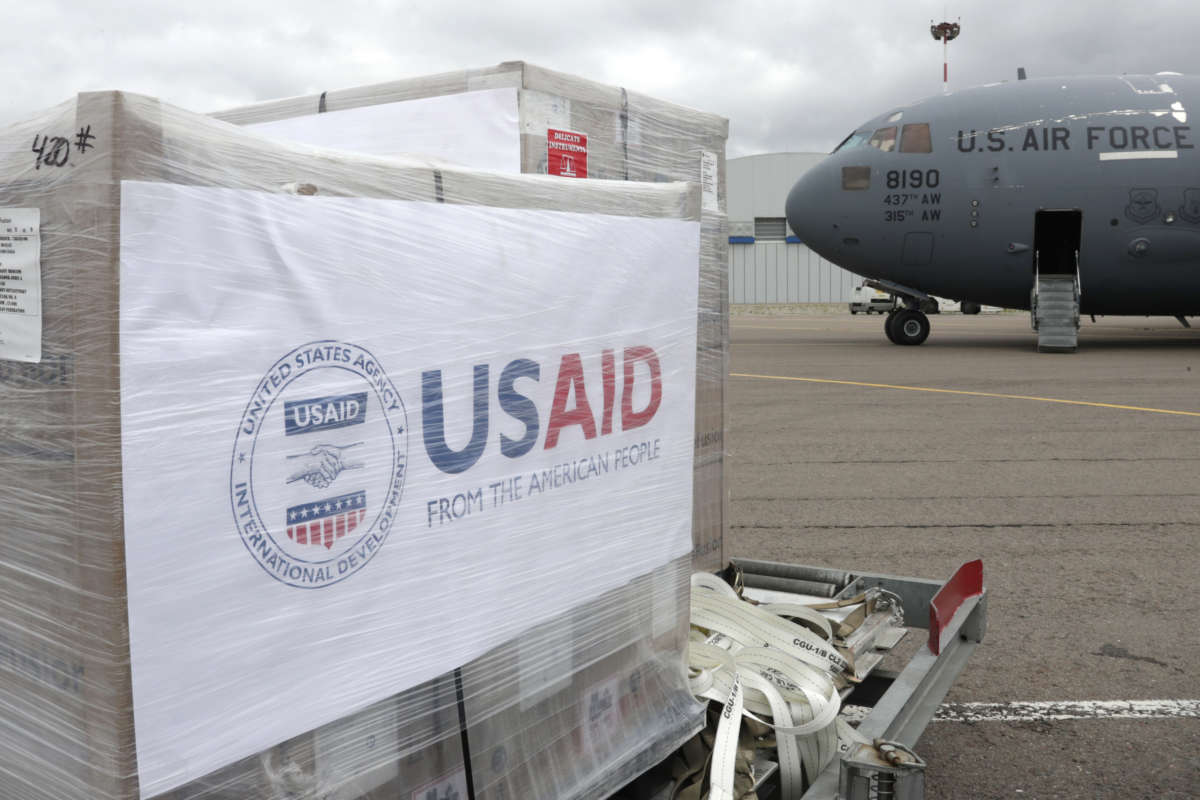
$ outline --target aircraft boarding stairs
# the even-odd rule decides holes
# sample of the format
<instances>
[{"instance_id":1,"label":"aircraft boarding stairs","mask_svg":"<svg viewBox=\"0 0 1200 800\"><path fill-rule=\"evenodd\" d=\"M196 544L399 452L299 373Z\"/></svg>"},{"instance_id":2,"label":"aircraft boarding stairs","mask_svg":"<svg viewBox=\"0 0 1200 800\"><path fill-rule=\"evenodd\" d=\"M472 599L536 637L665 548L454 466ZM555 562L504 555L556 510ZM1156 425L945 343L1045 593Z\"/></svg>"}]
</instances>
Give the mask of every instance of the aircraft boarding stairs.
<instances>
[{"instance_id":1,"label":"aircraft boarding stairs","mask_svg":"<svg viewBox=\"0 0 1200 800\"><path fill-rule=\"evenodd\" d=\"M1032 294L1031 311L1031 323L1038 336L1038 352L1074 352L1077 348L1081 289L1078 267L1078 252L1075 253L1075 274L1035 272L1035 283Z\"/></svg>"}]
</instances>

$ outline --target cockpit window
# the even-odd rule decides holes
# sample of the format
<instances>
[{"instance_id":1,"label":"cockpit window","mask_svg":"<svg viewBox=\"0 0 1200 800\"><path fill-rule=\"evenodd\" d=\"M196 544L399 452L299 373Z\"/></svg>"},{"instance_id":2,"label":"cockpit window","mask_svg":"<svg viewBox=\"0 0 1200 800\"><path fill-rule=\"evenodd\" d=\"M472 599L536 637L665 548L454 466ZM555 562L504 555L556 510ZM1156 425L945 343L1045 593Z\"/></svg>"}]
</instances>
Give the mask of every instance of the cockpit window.
<instances>
[{"instance_id":1,"label":"cockpit window","mask_svg":"<svg viewBox=\"0 0 1200 800\"><path fill-rule=\"evenodd\" d=\"M879 129L874 132L868 142L868 146L878 149L885 152L890 152L895 149L897 130L896 126L892 126Z\"/></svg>"},{"instance_id":2,"label":"cockpit window","mask_svg":"<svg viewBox=\"0 0 1200 800\"><path fill-rule=\"evenodd\" d=\"M916 123L903 125L900 152L909 153L932 153L930 128L928 123Z\"/></svg>"},{"instance_id":3,"label":"cockpit window","mask_svg":"<svg viewBox=\"0 0 1200 800\"><path fill-rule=\"evenodd\" d=\"M832 152L837 152L856 148L866 146L870 133L867 131L859 131L851 134Z\"/></svg>"}]
</instances>

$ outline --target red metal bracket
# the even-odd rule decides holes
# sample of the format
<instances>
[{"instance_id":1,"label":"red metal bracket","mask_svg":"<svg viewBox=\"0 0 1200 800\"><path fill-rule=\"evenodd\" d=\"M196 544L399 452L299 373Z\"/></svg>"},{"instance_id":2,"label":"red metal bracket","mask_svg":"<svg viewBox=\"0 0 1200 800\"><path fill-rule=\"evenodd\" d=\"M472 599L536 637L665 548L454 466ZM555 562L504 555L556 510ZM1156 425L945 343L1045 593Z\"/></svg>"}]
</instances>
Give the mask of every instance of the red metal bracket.
<instances>
[{"instance_id":1,"label":"red metal bracket","mask_svg":"<svg viewBox=\"0 0 1200 800\"><path fill-rule=\"evenodd\" d=\"M929 613L929 632L928 646L934 655L941 654L943 632L965 600L983 594L983 567L982 560L976 560L962 565L942 587L930 602Z\"/></svg>"}]
</instances>

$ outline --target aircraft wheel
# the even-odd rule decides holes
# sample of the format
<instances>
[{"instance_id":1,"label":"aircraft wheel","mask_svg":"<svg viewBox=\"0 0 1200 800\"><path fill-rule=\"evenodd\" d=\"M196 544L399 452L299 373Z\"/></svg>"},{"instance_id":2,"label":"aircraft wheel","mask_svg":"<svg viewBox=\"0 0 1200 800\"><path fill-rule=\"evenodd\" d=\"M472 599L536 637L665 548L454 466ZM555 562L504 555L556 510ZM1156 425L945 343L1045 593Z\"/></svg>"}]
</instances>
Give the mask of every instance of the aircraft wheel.
<instances>
[{"instance_id":1,"label":"aircraft wheel","mask_svg":"<svg viewBox=\"0 0 1200 800\"><path fill-rule=\"evenodd\" d=\"M889 341L895 344L899 344L893 330L893 324L899 312L893 310L887 314L884 325L885 333Z\"/></svg>"},{"instance_id":2,"label":"aircraft wheel","mask_svg":"<svg viewBox=\"0 0 1200 800\"><path fill-rule=\"evenodd\" d=\"M927 338L930 331L930 324L926 315L918 310L907 309L898 313L894 319L890 328L891 335L897 344L910 345L921 345Z\"/></svg>"}]
</instances>

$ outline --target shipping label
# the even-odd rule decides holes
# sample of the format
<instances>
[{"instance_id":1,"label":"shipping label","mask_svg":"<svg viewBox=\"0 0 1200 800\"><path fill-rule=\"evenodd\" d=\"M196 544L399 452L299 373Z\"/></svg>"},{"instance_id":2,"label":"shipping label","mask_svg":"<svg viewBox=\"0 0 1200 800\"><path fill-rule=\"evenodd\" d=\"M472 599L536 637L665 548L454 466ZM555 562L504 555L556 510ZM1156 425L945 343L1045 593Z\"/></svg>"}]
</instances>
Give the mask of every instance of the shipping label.
<instances>
[{"instance_id":1,"label":"shipping label","mask_svg":"<svg viewBox=\"0 0 1200 800\"><path fill-rule=\"evenodd\" d=\"M33 363L41 361L42 312L40 254L40 210L36 208L2 208L0 212L0 359Z\"/></svg>"},{"instance_id":2,"label":"shipping label","mask_svg":"<svg viewBox=\"0 0 1200 800\"><path fill-rule=\"evenodd\" d=\"M718 172L718 160L716 152L706 151L701 151L701 172L702 206L704 210L715 212L719 211Z\"/></svg>"}]
</instances>

